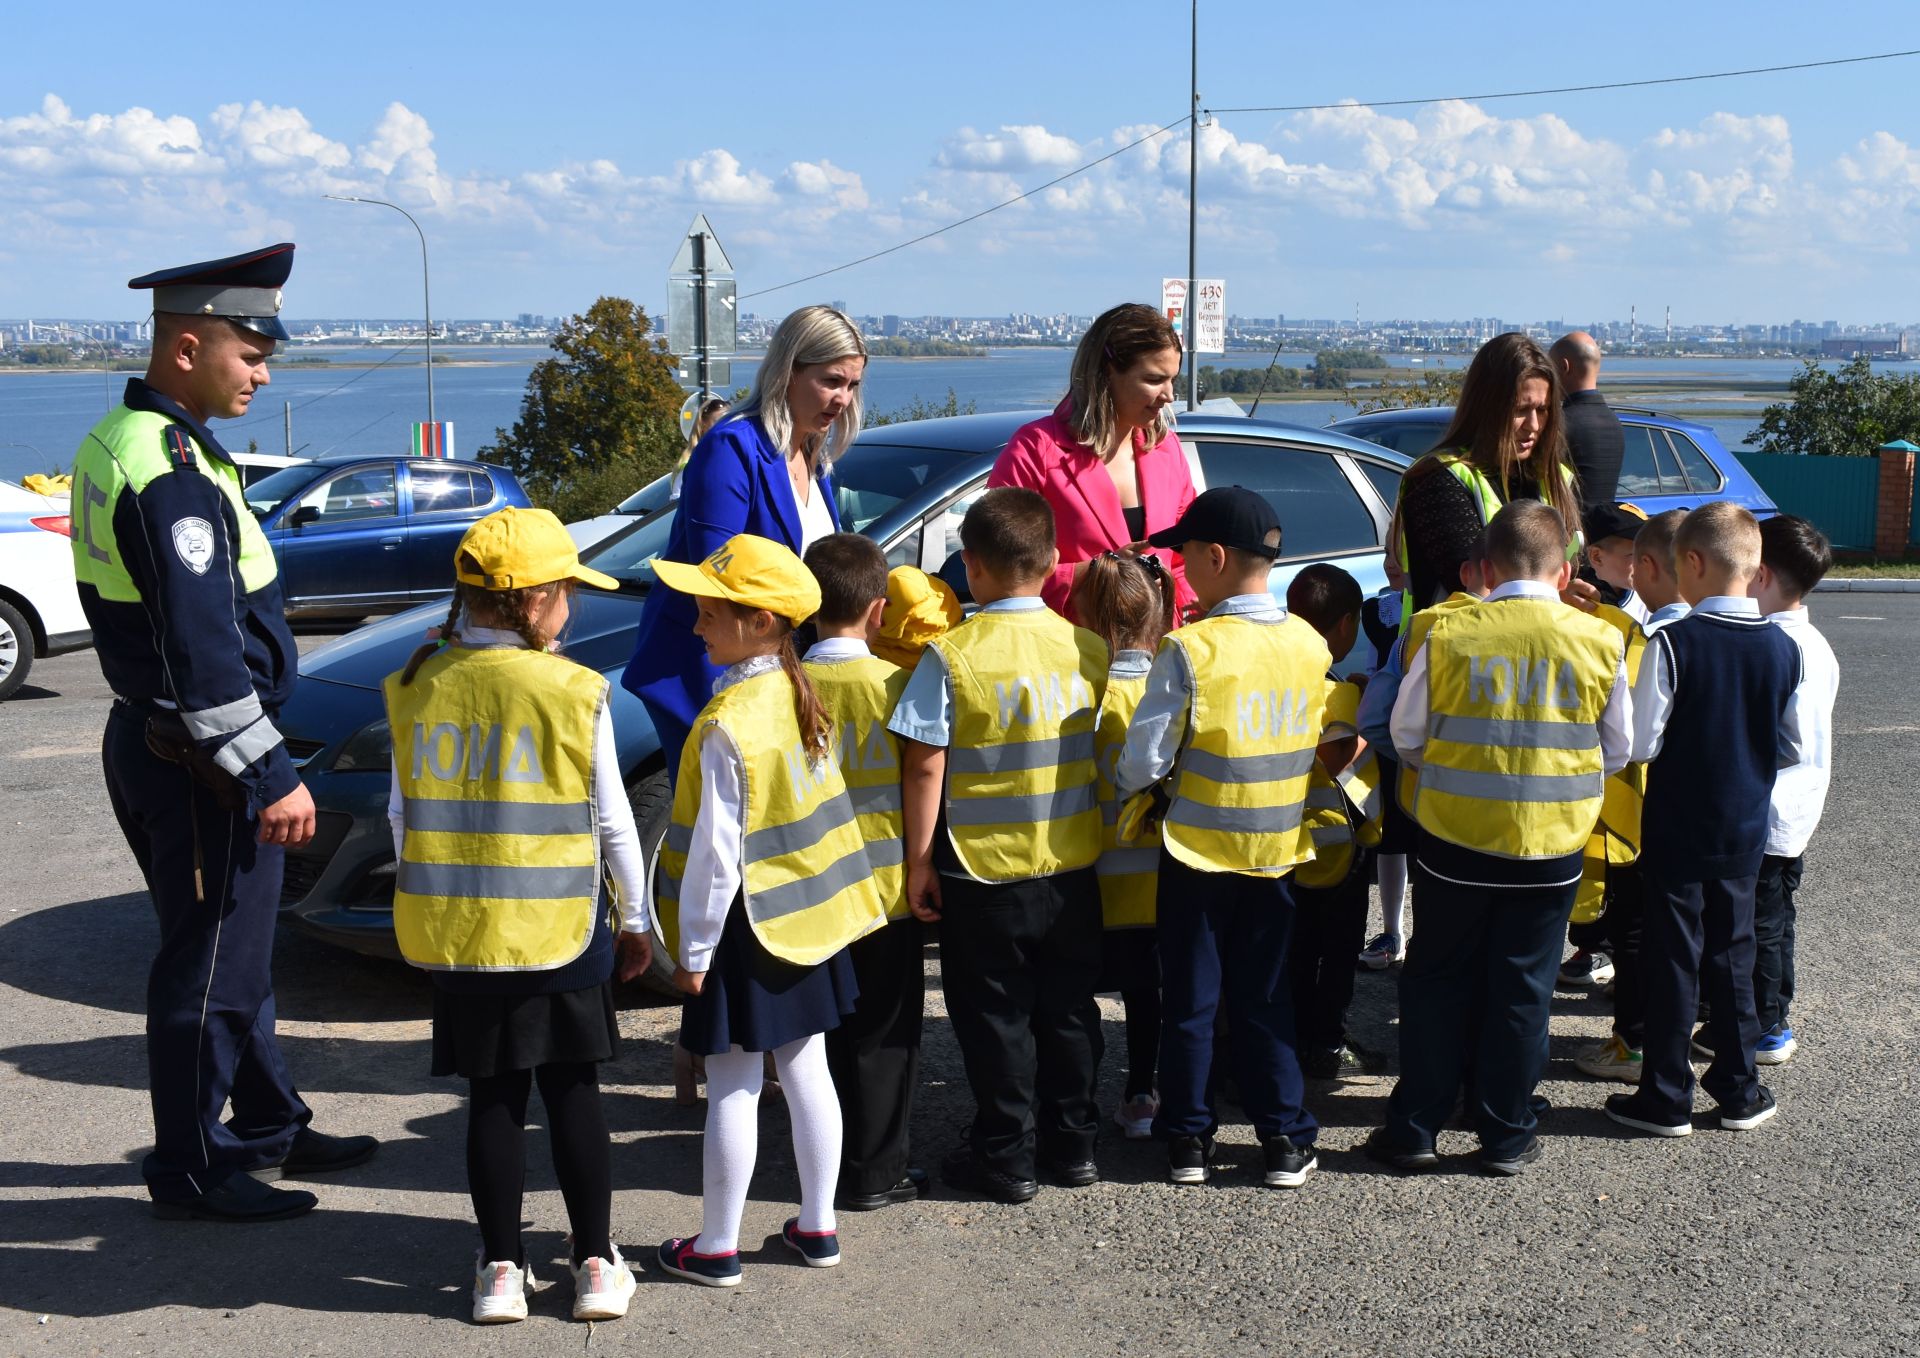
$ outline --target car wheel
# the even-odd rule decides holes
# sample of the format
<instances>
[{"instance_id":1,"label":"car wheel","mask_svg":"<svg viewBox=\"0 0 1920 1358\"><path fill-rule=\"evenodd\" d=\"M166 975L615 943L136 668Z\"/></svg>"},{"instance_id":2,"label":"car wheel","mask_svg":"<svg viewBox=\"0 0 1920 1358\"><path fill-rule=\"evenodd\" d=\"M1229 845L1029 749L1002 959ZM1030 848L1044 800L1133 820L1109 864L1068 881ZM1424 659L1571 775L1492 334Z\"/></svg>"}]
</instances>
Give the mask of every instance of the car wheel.
<instances>
[{"instance_id":1,"label":"car wheel","mask_svg":"<svg viewBox=\"0 0 1920 1358\"><path fill-rule=\"evenodd\" d=\"M648 874L651 879L657 857L664 840L671 812L671 788L666 771L661 769L640 779L628 789L629 804L632 811ZM656 919L652 968L639 980L649 989L664 996L680 997L671 980L676 963L662 939Z\"/></svg>"},{"instance_id":2,"label":"car wheel","mask_svg":"<svg viewBox=\"0 0 1920 1358\"><path fill-rule=\"evenodd\" d=\"M10 697L26 682L34 658L34 642L32 630L23 615L12 605L0 599L0 701Z\"/></svg>"}]
</instances>

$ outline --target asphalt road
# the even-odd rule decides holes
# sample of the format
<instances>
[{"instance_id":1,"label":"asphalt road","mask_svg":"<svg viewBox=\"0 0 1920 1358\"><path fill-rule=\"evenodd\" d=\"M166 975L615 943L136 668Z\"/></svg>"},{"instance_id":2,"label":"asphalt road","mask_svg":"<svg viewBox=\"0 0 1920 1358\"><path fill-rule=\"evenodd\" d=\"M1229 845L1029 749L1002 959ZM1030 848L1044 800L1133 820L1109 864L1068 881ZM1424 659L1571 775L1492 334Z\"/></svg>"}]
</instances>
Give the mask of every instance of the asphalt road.
<instances>
[{"instance_id":1,"label":"asphalt road","mask_svg":"<svg viewBox=\"0 0 1920 1358\"><path fill-rule=\"evenodd\" d=\"M1258 1151L1245 1127L1230 1129L1214 1187L1171 1188L1155 1148L1110 1137L1100 1148L1104 1183L1014 1209L941 1196L841 1222L845 1266L816 1272L791 1264L776 1236L797 1191L783 1113L769 1105L743 1237L747 1283L726 1294L643 1273L632 1316L590 1329L567 1320L562 1207L539 1133L530 1137L528 1248L543 1289L529 1324L477 1331L464 1323L474 1233L465 1200L459 1083L428 1077L427 987L412 972L283 935L276 958L283 1046L325 1129L380 1134L388 1144L366 1169L317 1185L322 1208L295 1223L243 1228L156 1222L135 1168L149 1133L142 1038L143 983L155 927L102 790L96 747L108 699L90 652L39 663L25 692L0 710L0 1205L0 1354L276 1354L565 1353L645 1346L656 1353L1042 1353L1851 1354L1920 1353L1914 1204L1919 1198L1914 847L1920 840L1920 596L1823 595L1815 613L1842 663L1835 783L1801 894L1797 1059L1771 1075L1782 1116L1745 1136L1707 1131L1677 1143L1626 1139L1598 1110L1611 1086L1582 1080L1570 1056L1606 1028L1599 1002L1567 993L1556 1006L1546 1156L1518 1180L1492 1181L1470 1172L1468 1134L1443 1139L1451 1171L1409 1181L1379 1173L1356 1149L1382 1114L1388 1079L1310 1091L1324 1126L1319 1174L1293 1194L1258 1187ZM638 1262L664 1237L697 1230L701 1115L671 1102L670 1047L678 1012L632 995L620 1015L626 1049L604 1072L615 1145L615 1236ZM971 1108L935 988L916 1133L925 1165L953 1146ZM1361 976L1355 1031L1376 1049L1393 1050L1393 978ZM1118 1098L1119 1011L1109 1007L1103 1104Z\"/></svg>"}]
</instances>

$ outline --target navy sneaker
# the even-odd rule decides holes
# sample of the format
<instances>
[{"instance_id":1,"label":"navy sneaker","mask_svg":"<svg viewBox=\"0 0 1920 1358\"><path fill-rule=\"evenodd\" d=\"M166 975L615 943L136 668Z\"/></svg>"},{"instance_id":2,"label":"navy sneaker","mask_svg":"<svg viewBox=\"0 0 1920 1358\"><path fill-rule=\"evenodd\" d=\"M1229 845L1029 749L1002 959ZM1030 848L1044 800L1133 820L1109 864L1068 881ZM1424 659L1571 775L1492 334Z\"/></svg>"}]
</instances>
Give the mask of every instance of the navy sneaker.
<instances>
[{"instance_id":1,"label":"navy sneaker","mask_svg":"<svg viewBox=\"0 0 1920 1358\"><path fill-rule=\"evenodd\" d=\"M1718 1126L1725 1130L1736 1131L1750 1130L1773 1118L1778 1111L1776 1102L1770 1090L1765 1086L1759 1086L1755 1099L1747 1104L1736 1106L1721 1104L1716 1107L1714 1116Z\"/></svg>"},{"instance_id":2,"label":"navy sneaker","mask_svg":"<svg viewBox=\"0 0 1920 1358\"><path fill-rule=\"evenodd\" d=\"M1763 1035L1755 1051L1756 1065L1780 1065L1791 1060L1797 1049L1797 1041L1791 1027L1783 1023Z\"/></svg>"},{"instance_id":3,"label":"navy sneaker","mask_svg":"<svg viewBox=\"0 0 1920 1358\"><path fill-rule=\"evenodd\" d=\"M821 1268L837 1266L842 1260L836 1231L809 1232L800 1230L798 1217L787 1219L783 1227L782 1238L787 1247L799 1255L807 1266Z\"/></svg>"},{"instance_id":4,"label":"navy sneaker","mask_svg":"<svg viewBox=\"0 0 1920 1358\"><path fill-rule=\"evenodd\" d=\"M720 1254L701 1254L695 1248L697 1237L691 1238L675 1238L664 1241L657 1253L657 1263L663 1271L695 1283L712 1287L731 1287L739 1285L741 1278L738 1250Z\"/></svg>"},{"instance_id":5,"label":"navy sneaker","mask_svg":"<svg viewBox=\"0 0 1920 1358\"><path fill-rule=\"evenodd\" d=\"M1169 1181L1175 1184L1204 1184L1209 1180L1215 1148L1213 1137L1180 1136L1172 1138L1169 1144Z\"/></svg>"},{"instance_id":6,"label":"navy sneaker","mask_svg":"<svg viewBox=\"0 0 1920 1358\"><path fill-rule=\"evenodd\" d=\"M1369 1138L1363 1148L1368 1158L1404 1173L1418 1173L1436 1169L1441 1161L1433 1147L1408 1148L1401 1145L1383 1128L1379 1128Z\"/></svg>"},{"instance_id":7,"label":"navy sneaker","mask_svg":"<svg viewBox=\"0 0 1920 1358\"><path fill-rule=\"evenodd\" d=\"M1481 1171L1489 1176L1510 1177L1520 1174L1526 1166L1538 1161L1543 1153L1543 1146L1538 1137L1530 1137L1524 1144L1512 1152L1495 1155L1482 1150L1479 1157Z\"/></svg>"},{"instance_id":8,"label":"navy sneaker","mask_svg":"<svg viewBox=\"0 0 1920 1358\"><path fill-rule=\"evenodd\" d=\"M1693 1129L1691 1120L1683 1117L1679 1122L1671 1121L1647 1111L1637 1094L1613 1094L1606 1099L1604 1111L1607 1117L1616 1123L1646 1134L1666 1138L1678 1138L1690 1135Z\"/></svg>"},{"instance_id":9,"label":"navy sneaker","mask_svg":"<svg viewBox=\"0 0 1920 1358\"><path fill-rule=\"evenodd\" d=\"M1280 1135L1263 1141L1265 1164L1264 1182L1266 1186L1280 1188L1299 1188L1318 1165L1314 1147L1311 1143L1296 1146L1288 1136Z\"/></svg>"}]
</instances>

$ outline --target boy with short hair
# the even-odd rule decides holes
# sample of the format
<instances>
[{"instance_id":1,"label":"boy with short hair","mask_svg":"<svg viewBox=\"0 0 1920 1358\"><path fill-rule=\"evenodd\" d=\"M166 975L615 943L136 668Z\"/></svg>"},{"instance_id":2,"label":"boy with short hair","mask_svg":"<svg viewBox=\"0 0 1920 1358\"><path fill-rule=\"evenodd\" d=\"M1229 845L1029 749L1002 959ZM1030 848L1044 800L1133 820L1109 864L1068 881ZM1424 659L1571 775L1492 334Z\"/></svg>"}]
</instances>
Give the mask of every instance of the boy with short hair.
<instances>
[{"instance_id":1,"label":"boy with short hair","mask_svg":"<svg viewBox=\"0 0 1920 1358\"><path fill-rule=\"evenodd\" d=\"M1598 583L1601 602L1618 608L1642 624L1647 620L1648 610L1635 591L1636 536L1649 517L1638 506L1626 503L1596 505L1584 514L1585 562Z\"/></svg>"},{"instance_id":2,"label":"boy with short hair","mask_svg":"<svg viewBox=\"0 0 1920 1358\"><path fill-rule=\"evenodd\" d=\"M913 1095L917 1082L924 1004L923 926L907 910L903 868L900 739L885 728L909 677L906 671L871 653L887 600L888 568L881 547L864 535L840 532L813 542L803 560L821 587L821 605L813 620L818 638L802 661L832 724L831 747L847 787L889 922L854 942L848 951L859 990L852 1013L827 1034L827 1058L844 1120L839 1184L845 1208L868 1211L919 1197L928 1176L910 1165L909 1142Z\"/></svg>"},{"instance_id":3,"label":"boy with short hair","mask_svg":"<svg viewBox=\"0 0 1920 1358\"><path fill-rule=\"evenodd\" d=\"M1681 594L1678 586L1674 548L1675 537L1688 512L1683 509L1672 509L1651 517L1640 527L1635 536L1634 580L1636 593L1650 611L1644 626L1649 634L1687 614L1692 607Z\"/></svg>"},{"instance_id":4,"label":"boy with short hair","mask_svg":"<svg viewBox=\"0 0 1920 1358\"><path fill-rule=\"evenodd\" d=\"M1801 758L1801 736L1791 699L1801 677L1801 652L1787 632L1764 619L1747 591L1761 564L1761 529L1747 509L1722 500L1691 511L1674 537L1678 587L1693 611L1655 632L1634 690L1634 758L1649 765L1641 860L1646 902L1643 959L1647 984L1647 1025L1640 1088L1605 1101L1610 1119L1651 1136L1677 1137L1691 1134L1694 1078L1689 1059L1689 1035L1703 982L1711 1008L1705 1034L1715 1054L1700 1083L1717 1103L1714 1119L1725 1130L1749 1130L1775 1116L1776 1102L1757 1077L1754 1052L1761 1035L1754 995L1754 902L1776 772Z\"/></svg>"},{"instance_id":5,"label":"boy with short hair","mask_svg":"<svg viewBox=\"0 0 1920 1358\"><path fill-rule=\"evenodd\" d=\"M1040 591L1057 563L1052 512L1043 496L1022 487L988 490L969 508L961 525L962 557L978 613L926 646L888 726L905 739L903 789L907 898L917 919L941 922L942 985L977 1107L969 1143L942 1166L949 1183L1012 1204L1033 1198L1040 1169L1064 1187L1097 1183L1095 1078L1102 1045L1093 989L1101 963L1102 916L1094 865L1101 851L1102 823L1095 783L1094 734L1110 661L1103 641L1045 608Z\"/></svg>"},{"instance_id":6,"label":"boy with short hair","mask_svg":"<svg viewBox=\"0 0 1920 1358\"><path fill-rule=\"evenodd\" d=\"M1361 685L1338 679L1328 671L1324 725L1309 784L1306 817L1314 846L1314 859L1294 870L1296 924L1289 950L1298 1057L1305 1076L1328 1081L1365 1072L1365 1061L1350 1043L1345 1024L1354 989L1354 957L1366 935L1371 868L1382 827L1382 800L1391 793L1380 787L1378 765L1357 727ZM1287 587L1287 611L1311 625L1326 642L1335 667L1347 657L1359 637L1364 599L1357 579L1336 565L1318 563L1305 567Z\"/></svg>"},{"instance_id":7,"label":"boy with short hair","mask_svg":"<svg viewBox=\"0 0 1920 1358\"><path fill-rule=\"evenodd\" d=\"M1267 499L1240 486L1214 487L1196 498L1173 526L1151 536L1152 545L1177 549L1205 616L1170 633L1160 646L1114 775L1122 799L1168 783L1156 907L1163 982L1161 1098L1153 1133L1169 1143L1169 1178L1176 1184L1203 1183L1210 1177L1217 1117L1214 1109L1216 1013L1227 1012L1226 1040L1243 1105L1263 1145L1267 1186L1300 1187L1318 1164L1313 1147L1319 1126L1304 1107L1286 955L1295 913L1289 873L1314 855L1305 815L1306 788L1323 723L1330 649L1310 625L1286 612L1267 591L1271 567L1280 550L1281 525Z\"/></svg>"},{"instance_id":8,"label":"boy with short hair","mask_svg":"<svg viewBox=\"0 0 1920 1358\"><path fill-rule=\"evenodd\" d=\"M1483 602L1442 614L1410 661L1391 719L1395 749L1416 771L1413 812L1421 830L1414 883L1420 924L1401 977L1400 1078L1390 1099L1388 1123L1366 1144L1369 1155L1406 1172L1437 1167L1436 1140L1470 1071L1468 1105L1480 1136L1480 1167L1488 1174L1515 1175L1542 1154L1532 1093L1547 1064L1549 1008L1564 928L1581 875L1581 854L1600 812L1604 778L1625 765L1632 743L1622 637L1613 627L1560 602L1570 576L1566 528L1555 509L1522 499L1496 513L1486 532L1488 595Z\"/></svg>"},{"instance_id":9,"label":"boy with short hair","mask_svg":"<svg viewBox=\"0 0 1920 1358\"><path fill-rule=\"evenodd\" d=\"M1755 907L1756 958L1755 975L1756 1006L1762 1034L1755 1056L1758 1064L1782 1064L1791 1058L1799 1044L1787 1019L1794 992L1795 894L1802 879L1804 852L1820 820L1830 780L1832 720L1840 672L1830 645L1812 623L1804 600L1832 566L1831 548L1827 537L1803 517L1782 515L1760 522L1761 564L1752 589L1763 615L1798 643L1802 659L1802 678L1792 697L1795 720L1802 738L1800 757L1792 766L1780 768L1771 798L1765 852L1756 882Z\"/></svg>"}]
</instances>

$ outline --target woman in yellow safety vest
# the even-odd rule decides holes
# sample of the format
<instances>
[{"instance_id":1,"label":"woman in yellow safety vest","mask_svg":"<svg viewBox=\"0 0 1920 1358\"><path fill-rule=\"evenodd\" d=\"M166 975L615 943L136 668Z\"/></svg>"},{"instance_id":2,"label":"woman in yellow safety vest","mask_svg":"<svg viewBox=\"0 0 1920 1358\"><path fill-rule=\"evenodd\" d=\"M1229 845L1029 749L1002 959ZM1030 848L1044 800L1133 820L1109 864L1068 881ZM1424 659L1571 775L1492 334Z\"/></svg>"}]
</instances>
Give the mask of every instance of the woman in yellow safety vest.
<instances>
[{"instance_id":1,"label":"woman in yellow safety vest","mask_svg":"<svg viewBox=\"0 0 1920 1358\"><path fill-rule=\"evenodd\" d=\"M604 677L553 652L576 582L611 590L618 582L580 565L565 527L547 510L507 508L474 524L459 543L453 605L438 641L425 645L383 686L392 742L393 779L389 805L397 861L394 924L402 955L434 977L432 1070L470 1080L467 1158L470 1189L483 1241L476 1263L471 1312L477 1324L522 1320L533 1281L522 1245L523 1130L530 1088L537 1079L570 1221L575 1319L605 1320L624 1315L635 1281L610 1237L610 1147L596 1071L618 1048L612 978L631 979L649 966L651 951L643 857L615 751ZM603 867L617 888L618 941L601 896Z\"/></svg>"},{"instance_id":2,"label":"woman in yellow safety vest","mask_svg":"<svg viewBox=\"0 0 1920 1358\"><path fill-rule=\"evenodd\" d=\"M694 632L721 673L682 750L669 828L658 859L658 905L664 938L676 957L675 984L685 993L680 1042L705 1059L708 1090L702 1228L696 1236L665 1241L656 1256L663 1271L708 1286L734 1286L741 1280L737 1237L756 1155L764 1053L772 1053L791 1121L802 1207L783 1227L783 1242L811 1267L840 1263L833 1204L842 1144L841 1116L827 1061L824 1034L852 1012L856 988L846 946L887 922L855 810L830 747L830 720L794 648L792 630L820 609L816 578L784 543L746 533L731 536L701 564L655 561L659 584L698 601Z\"/></svg>"},{"instance_id":3,"label":"woman in yellow safety vest","mask_svg":"<svg viewBox=\"0 0 1920 1358\"><path fill-rule=\"evenodd\" d=\"M1459 589L1458 569L1489 521L1504 504L1523 497L1543 501L1558 510L1571 535L1581 523L1579 490L1563 434L1562 394L1556 369L1539 345L1523 333L1509 331L1486 342L1471 361L1453 417L1433 451L1416 462L1403 478L1391 537L1408 582L1403 594L1402 630L1410 615L1447 597Z\"/></svg>"}]
</instances>

